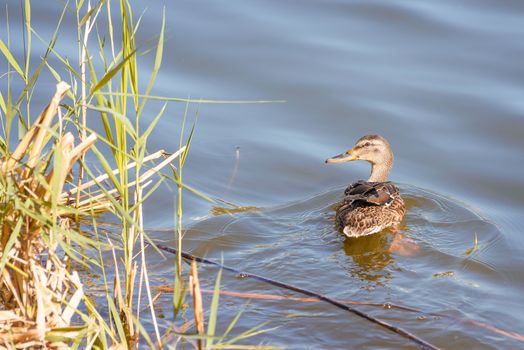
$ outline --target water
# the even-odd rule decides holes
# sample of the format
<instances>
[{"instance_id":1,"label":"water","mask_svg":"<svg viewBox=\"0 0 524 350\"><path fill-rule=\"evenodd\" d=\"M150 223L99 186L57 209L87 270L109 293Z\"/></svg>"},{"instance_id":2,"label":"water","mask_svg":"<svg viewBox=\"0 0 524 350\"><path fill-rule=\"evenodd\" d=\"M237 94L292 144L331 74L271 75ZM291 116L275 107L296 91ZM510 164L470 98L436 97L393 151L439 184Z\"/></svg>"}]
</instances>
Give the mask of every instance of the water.
<instances>
[{"instance_id":1,"label":"water","mask_svg":"<svg viewBox=\"0 0 524 350\"><path fill-rule=\"evenodd\" d=\"M473 319L514 333L524 329L523 311L524 261L521 224L524 206L524 65L523 3L519 1L304 1L192 1L166 2L168 16L164 63L154 93L158 95L230 100L286 100L287 103L191 106L189 116L200 115L184 176L190 185L236 205L260 208L223 216L213 205L188 194L184 198L185 248L197 254L223 260L228 265L301 286L337 298L380 303L388 302L455 317L448 318L369 307L359 308L444 348L523 348L524 343L481 327L461 322L457 318ZM368 177L367 164L324 165L323 160L350 147L357 138L368 133L380 133L390 141L397 160L390 179L399 184L409 206L402 232L417 248L402 254L389 251L394 235L388 232L357 240L346 239L334 230L332 204L336 202L349 182ZM324 303L258 300L247 301L223 296L220 309L221 331L241 308L247 308L236 331L240 332L266 321L279 328L253 338L250 342L295 348L406 348L405 339ZM174 190L159 190L146 208L147 225L156 239L172 240ZM176 149L184 106L171 104L151 140L150 149ZM163 2L148 3L138 41L144 45L157 35ZM284 294L288 292L224 273L224 290ZM51 34L59 14L45 4L33 3L33 12L43 14L32 21L39 32ZM171 285L173 261L150 254L155 282ZM211 288L217 270L202 265L201 272L207 288ZM61 40L75 42L75 33L64 33ZM170 297L166 295L164 311L169 316ZM479 249L471 252L477 236ZM148 117L156 116L155 106ZM167 316L162 325L171 325Z\"/></svg>"}]
</instances>

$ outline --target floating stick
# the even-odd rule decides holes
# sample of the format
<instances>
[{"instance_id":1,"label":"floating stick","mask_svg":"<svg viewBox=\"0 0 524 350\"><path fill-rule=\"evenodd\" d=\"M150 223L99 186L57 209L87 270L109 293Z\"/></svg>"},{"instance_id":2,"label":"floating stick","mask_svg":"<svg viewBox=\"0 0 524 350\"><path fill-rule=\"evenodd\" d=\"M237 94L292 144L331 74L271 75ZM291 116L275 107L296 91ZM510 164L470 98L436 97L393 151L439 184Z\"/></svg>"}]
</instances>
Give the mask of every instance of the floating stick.
<instances>
[{"instance_id":1,"label":"floating stick","mask_svg":"<svg viewBox=\"0 0 524 350\"><path fill-rule=\"evenodd\" d=\"M182 257L187 260L213 265L219 267L224 270L236 273L243 278L250 278L261 281L282 288L294 291L317 299L323 301L354 314L404 337L416 343L421 349L430 350L440 349L409 332L401 328L392 325L386 322L376 318L364 312L324 295L292 285L258 275L244 272L224 265L217 262L193 255L185 252L181 252ZM173 254L177 254L177 250L173 248L159 244L156 244L157 247L162 250Z\"/></svg>"}]
</instances>

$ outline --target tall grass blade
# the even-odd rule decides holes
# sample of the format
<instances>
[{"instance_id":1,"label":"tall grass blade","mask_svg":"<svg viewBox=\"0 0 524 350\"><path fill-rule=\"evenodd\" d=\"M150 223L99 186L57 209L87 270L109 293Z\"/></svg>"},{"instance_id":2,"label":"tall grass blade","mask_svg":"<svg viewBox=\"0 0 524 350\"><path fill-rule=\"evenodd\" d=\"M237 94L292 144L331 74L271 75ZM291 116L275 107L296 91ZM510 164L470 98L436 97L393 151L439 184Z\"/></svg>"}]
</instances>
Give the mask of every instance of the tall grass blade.
<instances>
[{"instance_id":1,"label":"tall grass blade","mask_svg":"<svg viewBox=\"0 0 524 350\"><path fill-rule=\"evenodd\" d=\"M164 96L141 94L136 94L137 97L149 100L155 100L177 102L187 103L208 104L265 104L282 103L286 103L288 100L225 100L203 99L196 99ZM135 95L130 93L116 92L101 92L102 94L107 95L111 95L123 97L131 97Z\"/></svg>"},{"instance_id":2,"label":"tall grass blade","mask_svg":"<svg viewBox=\"0 0 524 350\"><path fill-rule=\"evenodd\" d=\"M148 127L141 135L137 143L137 144L141 145L145 145L147 142L148 138L156 125L160 119L163 115L168 104L164 104L158 113L155 117L150 123ZM146 148L141 146L142 152L138 155L139 159L143 159Z\"/></svg>"},{"instance_id":3,"label":"tall grass blade","mask_svg":"<svg viewBox=\"0 0 524 350\"><path fill-rule=\"evenodd\" d=\"M23 217L20 217L17 222L16 225L13 230L10 234L10 236L5 246L3 247L2 258L0 262L0 271L4 271L3 270L6 264L9 253L13 247L17 239L21 229L23 222Z\"/></svg>"},{"instance_id":4,"label":"tall grass blade","mask_svg":"<svg viewBox=\"0 0 524 350\"><path fill-rule=\"evenodd\" d=\"M262 334L275 329L278 327L276 327L268 329L263 329L261 330L259 329L265 326L270 323L268 322L264 322L246 331L226 342L223 344L230 345L234 344L237 342L241 340L255 336L259 334Z\"/></svg>"},{"instance_id":5,"label":"tall grass blade","mask_svg":"<svg viewBox=\"0 0 524 350\"><path fill-rule=\"evenodd\" d=\"M193 137L196 125L196 120L193 125L189 136L186 145L186 147L181 157L180 164L181 167L183 167L185 163L187 156Z\"/></svg>"},{"instance_id":6,"label":"tall grass blade","mask_svg":"<svg viewBox=\"0 0 524 350\"><path fill-rule=\"evenodd\" d=\"M0 107L5 115L7 114L7 106L2 93L0 91ZM4 124L3 122L2 124Z\"/></svg>"},{"instance_id":7,"label":"tall grass blade","mask_svg":"<svg viewBox=\"0 0 524 350\"><path fill-rule=\"evenodd\" d=\"M24 13L25 11L25 25L27 36L26 49L27 55L26 53L25 68L25 74L26 78L29 74L30 61L31 43L31 11L30 0L25 0Z\"/></svg>"},{"instance_id":8,"label":"tall grass blade","mask_svg":"<svg viewBox=\"0 0 524 350\"><path fill-rule=\"evenodd\" d=\"M124 58L117 66L113 68L105 74L91 90L91 94L92 94L96 92L106 85L114 76L126 66L127 62L133 58L135 54L136 51L132 51L129 55Z\"/></svg>"},{"instance_id":9,"label":"tall grass blade","mask_svg":"<svg viewBox=\"0 0 524 350\"><path fill-rule=\"evenodd\" d=\"M223 339L227 338L227 337L234 327L239 320L241 316L244 312L246 309L247 304L246 306L245 304L244 308L237 313L234 318L230 323L228 327L222 336Z\"/></svg>"},{"instance_id":10,"label":"tall grass blade","mask_svg":"<svg viewBox=\"0 0 524 350\"><path fill-rule=\"evenodd\" d=\"M118 121L128 129L127 131L130 133L133 138L136 138L136 132L134 127L127 117L116 110L109 108L101 106L87 105L89 109L103 113L110 114L114 116Z\"/></svg>"},{"instance_id":11,"label":"tall grass blade","mask_svg":"<svg viewBox=\"0 0 524 350\"><path fill-rule=\"evenodd\" d=\"M157 45L154 64L153 70L150 77L147 88L146 87L145 95L149 95L155 81L162 62L164 42L165 22L165 8L164 6L162 17L162 22ZM143 99L142 103L139 108L137 114L140 115L146 103L147 99Z\"/></svg>"},{"instance_id":12,"label":"tall grass blade","mask_svg":"<svg viewBox=\"0 0 524 350\"><path fill-rule=\"evenodd\" d=\"M2 39L0 39L0 50L4 55L9 63L25 81L26 77L23 71L19 65Z\"/></svg>"},{"instance_id":13,"label":"tall grass blade","mask_svg":"<svg viewBox=\"0 0 524 350\"><path fill-rule=\"evenodd\" d=\"M113 322L116 327L117 331L119 337L122 342L125 342L126 337L123 325L121 321L119 313L110 295L108 293L107 298L107 300L109 308L110 313L112 317L112 323L113 325Z\"/></svg>"},{"instance_id":14,"label":"tall grass blade","mask_svg":"<svg viewBox=\"0 0 524 350\"><path fill-rule=\"evenodd\" d=\"M215 283L214 293L212 299L210 310L210 313L208 319L208 330L207 332L208 340L206 343L206 350L212 349L213 343L212 337L214 337L216 328L218 314L218 310L220 293L219 294L222 272L222 270L219 270Z\"/></svg>"},{"instance_id":15,"label":"tall grass blade","mask_svg":"<svg viewBox=\"0 0 524 350\"><path fill-rule=\"evenodd\" d=\"M100 8L106 1L107 0L100 0L99 2L88 11L80 21L78 24L78 27L82 27L91 17L94 14L92 13L98 12L98 11ZM81 6L77 7L80 8Z\"/></svg>"}]
</instances>

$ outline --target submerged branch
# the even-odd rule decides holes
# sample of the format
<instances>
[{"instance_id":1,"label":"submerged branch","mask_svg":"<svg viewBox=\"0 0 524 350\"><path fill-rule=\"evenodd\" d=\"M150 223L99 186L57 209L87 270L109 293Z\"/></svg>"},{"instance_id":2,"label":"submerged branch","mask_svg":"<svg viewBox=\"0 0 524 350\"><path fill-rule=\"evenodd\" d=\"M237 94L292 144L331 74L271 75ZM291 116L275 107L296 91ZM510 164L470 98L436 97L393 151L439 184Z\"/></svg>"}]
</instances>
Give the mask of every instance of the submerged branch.
<instances>
[{"instance_id":1,"label":"submerged branch","mask_svg":"<svg viewBox=\"0 0 524 350\"><path fill-rule=\"evenodd\" d=\"M424 311L416 308L387 302L383 303L375 303L351 300L347 300L333 299L339 303L373 307L387 309L393 309L407 312L416 313L432 317L449 319L466 324L472 325L524 343L524 335L514 332L502 329L498 327L479 321L451 315L440 313ZM307 297L297 297L289 295L276 295L264 293L247 293L221 290L217 291L222 295L246 299L271 300L289 300L301 302L315 302L324 301L317 296ZM159 292L171 292L174 290L169 287L158 287ZM216 291L202 289L201 292L207 294L212 294ZM247 277L244 272L232 269L230 271L239 273L243 277ZM213 265L223 268L225 267L218 263L209 261ZM182 253L186 255L188 260L192 260L191 255L186 253ZM165 250L163 246L158 246L160 250ZM290 290L295 290L286 286L281 286ZM202 260L202 262L206 263L203 258L194 257ZM289 287L298 288L293 286Z\"/></svg>"},{"instance_id":2,"label":"submerged branch","mask_svg":"<svg viewBox=\"0 0 524 350\"><path fill-rule=\"evenodd\" d=\"M185 252L181 252L182 257L187 260L216 266L224 270L238 274L241 278L251 278L257 280L282 288L294 291L317 299L317 300L326 302L336 307L354 314L380 326L401 336L412 341L422 349L434 350L439 348L431 344L409 332L401 328L391 325L391 324L366 313L327 296L312 291L288 284L272 279L258 275L244 272L234 268L226 266L217 262L190 254ZM173 248L159 244L157 244L157 247L162 250L174 254L178 254L177 250Z\"/></svg>"},{"instance_id":3,"label":"submerged branch","mask_svg":"<svg viewBox=\"0 0 524 350\"><path fill-rule=\"evenodd\" d=\"M524 336L520 334L502 329L483 322L445 314L425 311L415 308L387 302L383 303L375 303L350 300L341 300L337 299L337 301L346 304L358 305L388 309L393 309L407 312L416 313L432 317L451 319L466 324L470 324L513 339L524 342ZM288 295L278 295L259 293L247 293L222 290L218 292L222 295L246 299L275 300L289 300L301 302L319 302L319 299L314 297L296 297ZM213 294L214 290L208 290L202 289L201 292L207 294ZM159 290L172 292L172 288L161 287Z\"/></svg>"}]
</instances>

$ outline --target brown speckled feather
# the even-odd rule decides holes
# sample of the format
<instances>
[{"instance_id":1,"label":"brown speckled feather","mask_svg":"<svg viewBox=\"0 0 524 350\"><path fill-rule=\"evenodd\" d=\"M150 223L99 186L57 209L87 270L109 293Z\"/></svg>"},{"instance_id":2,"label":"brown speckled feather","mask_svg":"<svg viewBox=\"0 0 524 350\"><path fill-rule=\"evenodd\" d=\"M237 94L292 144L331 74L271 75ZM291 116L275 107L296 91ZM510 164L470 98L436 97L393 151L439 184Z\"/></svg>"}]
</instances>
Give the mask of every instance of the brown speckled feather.
<instances>
[{"instance_id":1,"label":"brown speckled feather","mask_svg":"<svg viewBox=\"0 0 524 350\"><path fill-rule=\"evenodd\" d=\"M405 205L398 188L392 182L373 182L359 181L350 185L345 192L345 196L337 210L336 219L346 236L351 237L356 237L363 236L375 233L389 227L398 225L403 219L405 212Z\"/></svg>"}]
</instances>

